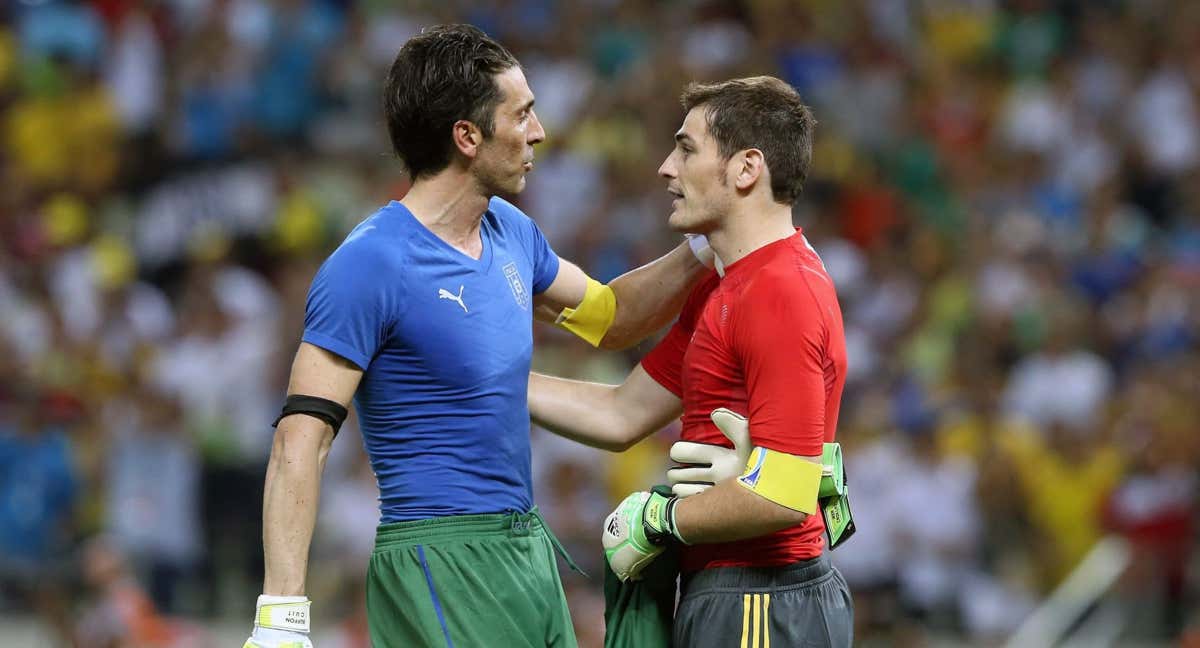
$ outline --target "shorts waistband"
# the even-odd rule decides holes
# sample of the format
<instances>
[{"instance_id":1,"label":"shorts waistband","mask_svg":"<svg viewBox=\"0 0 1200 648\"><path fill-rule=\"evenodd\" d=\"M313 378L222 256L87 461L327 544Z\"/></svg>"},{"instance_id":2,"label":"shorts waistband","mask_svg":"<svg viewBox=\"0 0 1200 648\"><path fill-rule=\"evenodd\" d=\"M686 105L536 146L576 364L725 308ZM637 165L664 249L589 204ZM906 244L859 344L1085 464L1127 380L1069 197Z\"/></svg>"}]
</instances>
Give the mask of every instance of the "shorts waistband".
<instances>
[{"instance_id":1,"label":"shorts waistband","mask_svg":"<svg viewBox=\"0 0 1200 648\"><path fill-rule=\"evenodd\" d=\"M504 513L449 516L379 525L377 529L375 544L376 551L403 546L421 544L444 539L458 539L468 536L473 538L490 537L511 537L544 534L546 529L543 521L536 508L524 513L513 511Z\"/></svg>"},{"instance_id":2,"label":"shorts waistband","mask_svg":"<svg viewBox=\"0 0 1200 648\"><path fill-rule=\"evenodd\" d=\"M585 575L565 549L541 516L535 505L530 511L522 513L514 510L504 513L449 516L379 525L377 529L374 552L378 552L403 547L429 543L445 540L469 538L474 539L530 536L547 538L555 550L574 571Z\"/></svg>"},{"instance_id":3,"label":"shorts waistband","mask_svg":"<svg viewBox=\"0 0 1200 648\"><path fill-rule=\"evenodd\" d=\"M681 592L691 594L714 590L783 589L800 587L821 579L832 572L832 566L827 556L823 554L818 557L784 566L762 567L722 567L705 569L683 577Z\"/></svg>"}]
</instances>

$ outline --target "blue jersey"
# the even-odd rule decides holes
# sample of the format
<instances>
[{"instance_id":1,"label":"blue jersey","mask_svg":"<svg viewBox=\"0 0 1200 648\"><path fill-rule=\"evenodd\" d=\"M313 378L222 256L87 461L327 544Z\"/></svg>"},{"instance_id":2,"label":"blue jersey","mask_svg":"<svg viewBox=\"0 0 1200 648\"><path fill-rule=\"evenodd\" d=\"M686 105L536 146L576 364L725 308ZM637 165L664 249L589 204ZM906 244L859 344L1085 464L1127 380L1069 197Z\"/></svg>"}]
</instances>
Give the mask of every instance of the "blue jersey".
<instances>
[{"instance_id":1,"label":"blue jersey","mask_svg":"<svg viewBox=\"0 0 1200 648\"><path fill-rule=\"evenodd\" d=\"M477 261L450 246L417 221L406 207L393 201L357 226L317 272L308 296L303 340L346 358L365 371L355 398L364 444L380 486L382 523L455 515L529 510L532 505L527 389L532 350L532 296L547 289L558 273L559 261L536 224L513 205L493 197L481 223L482 255Z\"/></svg>"}]
</instances>

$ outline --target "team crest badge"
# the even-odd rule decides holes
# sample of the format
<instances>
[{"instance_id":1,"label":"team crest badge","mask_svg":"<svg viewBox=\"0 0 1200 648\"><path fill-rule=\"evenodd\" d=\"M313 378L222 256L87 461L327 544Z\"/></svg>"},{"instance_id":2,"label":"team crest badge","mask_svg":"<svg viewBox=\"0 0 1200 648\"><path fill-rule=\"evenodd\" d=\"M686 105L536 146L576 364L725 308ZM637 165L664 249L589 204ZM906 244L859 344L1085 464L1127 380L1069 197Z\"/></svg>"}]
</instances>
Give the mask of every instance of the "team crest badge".
<instances>
[{"instance_id":1,"label":"team crest badge","mask_svg":"<svg viewBox=\"0 0 1200 648\"><path fill-rule=\"evenodd\" d=\"M515 300L521 308L527 310L529 306L529 295L522 281L517 267L515 262L511 262L503 267L503 271L513 294Z\"/></svg>"}]
</instances>

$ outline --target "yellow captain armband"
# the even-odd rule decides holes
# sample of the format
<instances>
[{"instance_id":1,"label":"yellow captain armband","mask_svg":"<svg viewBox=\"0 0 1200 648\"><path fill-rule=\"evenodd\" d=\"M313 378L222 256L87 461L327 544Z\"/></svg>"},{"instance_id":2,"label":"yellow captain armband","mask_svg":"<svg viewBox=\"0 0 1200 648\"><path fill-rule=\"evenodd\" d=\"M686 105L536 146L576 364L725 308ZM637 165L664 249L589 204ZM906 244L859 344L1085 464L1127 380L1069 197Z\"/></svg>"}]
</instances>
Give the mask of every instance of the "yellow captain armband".
<instances>
[{"instance_id":1,"label":"yellow captain armband","mask_svg":"<svg viewBox=\"0 0 1200 648\"><path fill-rule=\"evenodd\" d=\"M822 465L797 456L756 446L748 459L745 471L737 480L740 485L769 500L787 508L809 514L817 512L817 499L823 472Z\"/></svg>"},{"instance_id":2,"label":"yellow captain armband","mask_svg":"<svg viewBox=\"0 0 1200 648\"><path fill-rule=\"evenodd\" d=\"M616 298L611 288L589 277L584 297L576 308L563 308L554 323L571 332L597 348L611 326L616 314Z\"/></svg>"}]
</instances>

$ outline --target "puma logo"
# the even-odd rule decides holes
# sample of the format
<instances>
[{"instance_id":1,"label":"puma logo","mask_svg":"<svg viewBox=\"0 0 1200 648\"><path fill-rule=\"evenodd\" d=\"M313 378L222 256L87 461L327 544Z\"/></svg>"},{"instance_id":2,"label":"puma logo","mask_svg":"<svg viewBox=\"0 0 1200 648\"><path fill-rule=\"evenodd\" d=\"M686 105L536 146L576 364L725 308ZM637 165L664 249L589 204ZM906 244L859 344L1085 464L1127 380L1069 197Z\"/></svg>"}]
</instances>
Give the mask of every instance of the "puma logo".
<instances>
[{"instance_id":1,"label":"puma logo","mask_svg":"<svg viewBox=\"0 0 1200 648\"><path fill-rule=\"evenodd\" d=\"M460 288L457 296L445 289L439 289L438 297L441 299L448 299L457 302L465 312L469 312L463 301L462 297L464 286L460 284Z\"/></svg>"}]
</instances>

